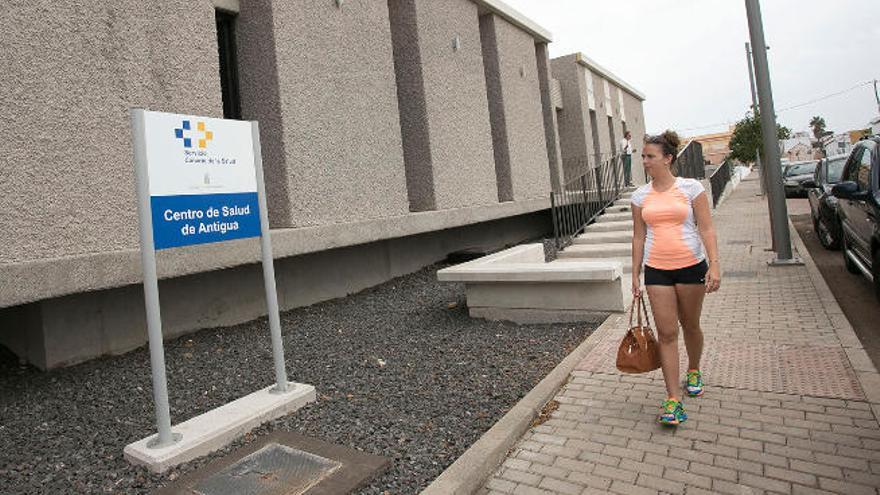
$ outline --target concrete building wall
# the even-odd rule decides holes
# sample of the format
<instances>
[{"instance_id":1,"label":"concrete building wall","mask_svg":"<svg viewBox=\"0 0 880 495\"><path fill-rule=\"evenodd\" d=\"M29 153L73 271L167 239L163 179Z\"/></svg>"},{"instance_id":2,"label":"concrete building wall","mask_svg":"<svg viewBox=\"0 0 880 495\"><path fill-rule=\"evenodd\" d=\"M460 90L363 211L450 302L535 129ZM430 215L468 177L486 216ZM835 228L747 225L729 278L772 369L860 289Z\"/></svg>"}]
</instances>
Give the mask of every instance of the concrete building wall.
<instances>
[{"instance_id":1,"label":"concrete building wall","mask_svg":"<svg viewBox=\"0 0 880 495\"><path fill-rule=\"evenodd\" d=\"M543 42L535 44L538 73L541 95L542 110L547 150L550 179L553 190L560 190L563 176L562 165L562 156L557 115L557 105L561 105L561 87L558 81L552 77L549 55L548 44Z\"/></svg>"},{"instance_id":2,"label":"concrete building wall","mask_svg":"<svg viewBox=\"0 0 880 495\"><path fill-rule=\"evenodd\" d=\"M583 68L578 65L574 54L568 56L551 59L552 75L559 81L561 89L563 102L562 109L557 112L561 151L565 178L570 178L573 171L581 169L587 165L586 159L590 159L593 155L592 151L589 114L586 97L586 85Z\"/></svg>"},{"instance_id":3,"label":"concrete building wall","mask_svg":"<svg viewBox=\"0 0 880 495\"><path fill-rule=\"evenodd\" d=\"M154 0L121 0L117 2L79 2L75 8L60 1L34 0L0 10L0 22L3 26L0 54L0 99L4 116L0 121L2 173L0 180L0 263L20 263L137 248L138 237L129 111L132 106L221 117L222 111L213 7L209 3L165 2Z\"/></svg>"},{"instance_id":4,"label":"concrete building wall","mask_svg":"<svg viewBox=\"0 0 880 495\"><path fill-rule=\"evenodd\" d=\"M641 155L646 132L642 101L626 91L623 94L626 116L626 121L627 129L631 132L634 151L632 162L632 177L635 184L643 184L647 182Z\"/></svg>"},{"instance_id":5,"label":"concrete building wall","mask_svg":"<svg viewBox=\"0 0 880 495\"><path fill-rule=\"evenodd\" d=\"M408 273L445 258L448 253L465 248L477 248L490 251L546 235L550 226L549 213L545 210L524 215L405 237L334 249L276 260L277 287L280 309L285 310L348 295ZM44 369L73 364L102 355L123 353L145 344L147 337L142 286L138 284L112 289L75 294L8 308L0 308L0 343L31 363ZM164 338L171 339L202 328L233 325L264 316L266 310L261 265L250 264L223 270L206 272L163 280L159 284Z\"/></svg>"},{"instance_id":6,"label":"concrete building wall","mask_svg":"<svg viewBox=\"0 0 880 495\"><path fill-rule=\"evenodd\" d=\"M487 86L499 201L527 199L546 194L550 185L546 138L542 131L544 127L539 78L534 39L505 20L491 13L480 17L480 25Z\"/></svg>"},{"instance_id":7,"label":"concrete building wall","mask_svg":"<svg viewBox=\"0 0 880 495\"><path fill-rule=\"evenodd\" d=\"M408 49L418 49L424 88L424 94L436 210L497 203L498 198L486 86L477 5L468 0L393 0L392 5L414 5L418 44Z\"/></svg>"},{"instance_id":8,"label":"concrete building wall","mask_svg":"<svg viewBox=\"0 0 880 495\"><path fill-rule=\"evenodd\" d=\"M550 189L550 176L541 100L540 86L534 37L499 17L492 15L485 17L493 19L497 47L501 100L505 117L513 200L524 200L546 196Z\"/></svg>"},{"instance_id":9,"label":"concrete building wall","mask_svg":"<svg viewBox=\"0 0 880 495\"><path fill-rule=\"evenodd\" d=\"M333 2L262 0L269 3L274 33L275 73L266 73L279 87L282 144L286 158L283 173L275 179L283 182L290 208L289 224L277 227L298 227L344 223L406 214L408 206L388 7L386 2L346 2L340 8Z\"/></svg>"}]
</instances>

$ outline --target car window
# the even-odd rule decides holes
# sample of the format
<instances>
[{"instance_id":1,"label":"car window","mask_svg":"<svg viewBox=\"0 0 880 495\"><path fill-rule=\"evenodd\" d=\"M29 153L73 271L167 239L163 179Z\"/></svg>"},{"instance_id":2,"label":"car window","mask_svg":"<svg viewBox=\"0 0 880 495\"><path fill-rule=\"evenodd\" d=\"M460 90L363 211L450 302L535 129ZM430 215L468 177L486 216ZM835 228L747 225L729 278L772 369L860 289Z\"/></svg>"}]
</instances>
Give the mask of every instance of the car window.
<instances>
[{"instance_id":1,"label":"car window","mask_svg":"<svg viewBox=\"0 0 880 495\"><path fill-rule=\"evenodd\" d=\"M811 174L815 172L816 166L816 162L803 164L793 165L788 168L785 173L786 176L795 176L800 175Z\"/></svg>"},{"instance_id":2,"label":"car window","mask_svg":"<svg viewBox=\"0 0 880 495\"><path fill-rule=\"evenodd\" d=\"M871 191L871 172L872 154L869 149L864 149L861 157L858 162L858 167L855 176L855 180L859 186L860 191Z\"/></svg>"},{"instance_id":3,"label":"car window","mask_svg":"<svg viewBox=\"0 0 880 495\"><path fill-rule=\"evenodd\" d=\"M827 183L836 183L840 181L843 173L844 167L846 163L846 158L839 158L832 160L828 161L826 165L827 169Z\"/></svg>"},{"instance_id":4,"label":"car window","mask_svg":"<svg viewBox=\"0 0 880 495\"><path fill-rule=\"evenodd\" d=\"M859 146L852 152L847 161L844 170L842 181L856 181L856 176L857 168L861 159L862 154L865 147Z\"/></svg>"}]
</instances>

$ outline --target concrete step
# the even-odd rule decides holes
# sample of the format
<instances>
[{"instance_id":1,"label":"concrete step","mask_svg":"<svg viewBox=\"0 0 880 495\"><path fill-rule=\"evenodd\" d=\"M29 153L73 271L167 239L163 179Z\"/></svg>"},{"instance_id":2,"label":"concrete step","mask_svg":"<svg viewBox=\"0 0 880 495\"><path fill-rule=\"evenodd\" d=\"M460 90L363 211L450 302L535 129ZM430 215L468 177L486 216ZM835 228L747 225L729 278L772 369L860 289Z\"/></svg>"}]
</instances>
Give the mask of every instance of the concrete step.
<instances>
[{"instance_id":1,"label":"concrete step","mask_svg":"<svg viewBox=\"0 0 880 495\"><path fill-rule=\"evenodd\" d=\"M628 204L626 205L622 205L610 206L606 208L605 213L610 213L631 212L631 208Z\"/></svg>"},{"instance_id":2,"label":"concrete step","mask_svg":"<svg viewBox=\"0 0 880 495\"><path fill-rule=\"evenodd\" d=\"M630 236L633 229L633 222L631 219L624 221L613 221L591 224L585 228L585 233L600 232L607 232L630 231Z\"/></svg>"},{"instance_id":3,"label":"concrete step","mask_svg":"<svg viewBox=\"0 0 880 495\"><path fill-rule=\"evenodd\" d=\"M595 258L614 258L631 256L632 252L632 248L631 243L624 242L618 243L590 244L574 244L567 247L557 255L560 258L577 258L585 260Z\"/></svg>"},{"instance_id":4,"label":"concrete step","mask_svg":"<svg viewBox=\"0 0 880 495\"><path fill-rule=\"evenodd\" d=\"M620 199L616 200L613 204L615 206L627 206L631 205L631 200L628 198L624 199Z\"/></svg>"},{"instance_id":5,"label":"concrete step","mask_svg":"<svg viewBox=\"0 0 880 495\"><path fill-rule=\"evenodd\" d=\"M632 274L632 261L631 257L596 258L560 257L555 261L563 263L566 262L573 262L586 261L603 263L606 262L612 262L616 261L621 263L622 267L623 273L628 274ZM629 277L627 276L624 281L625 285L629 286Z\"/></svg>"},{"instance_id":6,"label":"concrete step","mask_svg":"<svg viewBox=\"0 0 880 495\"><path fill-rule=\"evenodd\" d=\"M607 212L597 217L596 221L599 223L616 222L630 220L632 219L632 212L609 212L605 211Z\"/></svg>"},{"instance_id":7,"label":"concrete step","mask_svg":"<svg viewBox=\"0 0 880 495\"><path fill-rule=\"evenodd\" d=\"M632 231L621 231L617 232L592 232L587 234L583 234L573 239L573 245L579 245L606 244L609 243L631 243L632 239Z\"/></svg>"}]
</instances>

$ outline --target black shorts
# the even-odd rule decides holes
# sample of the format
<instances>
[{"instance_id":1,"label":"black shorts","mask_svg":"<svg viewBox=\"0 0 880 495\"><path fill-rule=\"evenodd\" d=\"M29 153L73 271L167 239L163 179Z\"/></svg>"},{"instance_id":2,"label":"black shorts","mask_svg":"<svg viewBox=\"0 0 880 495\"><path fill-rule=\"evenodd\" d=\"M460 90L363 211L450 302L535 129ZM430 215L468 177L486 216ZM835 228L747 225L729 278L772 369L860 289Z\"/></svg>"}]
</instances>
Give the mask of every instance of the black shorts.
<instances>
[{"instance_id":1,"label":"black shorts","mask_svg":"<svg viewBox=\"0 0 880 495\"><path fill-rule=\"evenodd\" d=\"M708 266L705 259L698 264L683 268L674 270L663 270L654 268L646 265L644 270L645 286L650 285L673 286L677 284L691 284L696 285L705 283L705 277L708 270Z\"/></svg>"}]
</instances>

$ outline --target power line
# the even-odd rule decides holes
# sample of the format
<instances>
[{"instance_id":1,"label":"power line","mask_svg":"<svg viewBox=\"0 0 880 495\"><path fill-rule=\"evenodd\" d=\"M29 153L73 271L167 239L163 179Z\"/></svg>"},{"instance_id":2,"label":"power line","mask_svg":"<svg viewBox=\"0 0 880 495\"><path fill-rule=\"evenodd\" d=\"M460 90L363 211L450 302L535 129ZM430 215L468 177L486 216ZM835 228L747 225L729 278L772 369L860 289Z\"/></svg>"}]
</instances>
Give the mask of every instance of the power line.
<instances>
[{"instance_id":1,"label":"power line","mask_svg":"<svg viewBox=\"0 0 880 495\"><path fill-rule=\"evenodd\" d=\"M786 111L807 106L832 98L842 95L863 87L873 84L873 80L869 81L865 81L846 89L822 96L812 99L808 101L786 107L776 111L777 114ZM728 121L682 129L681 128L680 132L699 130L727 125L735 124L737 122L729 120Z\"/></svg>"},{"instance_id":2,"label":"power line","mask_svg":"<svg viewBox=\"0 0 880 495\"><path fill-rule=\"evenodd\" d=\"M873 80L863 82L847 89L830 94L813 99L806 102L794 105L777 110L777 113L809 105L832 98L838 96L842 95L873 83Z\"/></svg>"}]
</instances>

